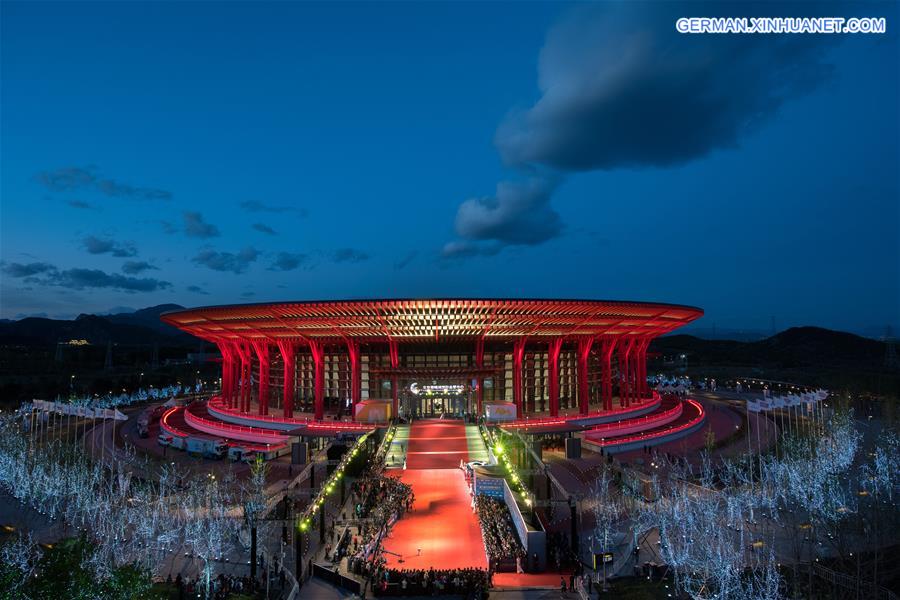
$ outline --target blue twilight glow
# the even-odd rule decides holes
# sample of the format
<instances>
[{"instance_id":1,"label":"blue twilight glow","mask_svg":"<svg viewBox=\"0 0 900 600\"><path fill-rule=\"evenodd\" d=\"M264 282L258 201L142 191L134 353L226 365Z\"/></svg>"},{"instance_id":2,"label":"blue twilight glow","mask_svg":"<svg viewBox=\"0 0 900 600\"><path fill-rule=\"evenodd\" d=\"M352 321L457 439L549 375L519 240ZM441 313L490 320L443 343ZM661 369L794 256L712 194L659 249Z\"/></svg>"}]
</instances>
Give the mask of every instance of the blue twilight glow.
<instances>
[{"instance_id":1,"label":"blue twilight glow","mask_svg":"<svg viewBox=\"0 0 900 600\"><path fill-rule=\"evenodd\" d=\"M898 174L900 160L898 4L796 4L790 14L770 3L754 4L691 4L639 2L571 6L557 3L302 3L2 2L2 46L1 317L62 316L170 302L191 305L290 299L425 296L555 296L669 301L703 306L703 326L768 329L773 316L779 327L810 324L879 334L887 323L900 328ZM888 32L880 35L689 35L676 32L676 19L689 16L824 16L885 16Z\"/></svg>"}]
</instances>

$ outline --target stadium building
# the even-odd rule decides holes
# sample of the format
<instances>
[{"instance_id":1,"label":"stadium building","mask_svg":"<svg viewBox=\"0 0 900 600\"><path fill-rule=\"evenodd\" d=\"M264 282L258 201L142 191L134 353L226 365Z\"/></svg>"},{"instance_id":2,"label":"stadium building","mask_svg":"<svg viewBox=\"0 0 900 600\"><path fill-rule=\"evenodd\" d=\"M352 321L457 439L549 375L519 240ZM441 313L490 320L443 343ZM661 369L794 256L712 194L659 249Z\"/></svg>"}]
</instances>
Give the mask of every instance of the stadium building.
<instances>
[{"instance_id":1,"label":"stadium building","mask_svg":"<svg viewBox=\"0 0 900 600\"><path fill-rule=\"evenodd\" d=\"M570 423L579 427L622 422L626 418L652 417L668 410L670 417L683 415L681 404L666 406L647 383L647 351L651 340L701 317L703 310L689 306L621 301L500 299L408 299L400 300L316 301L216 306L183 310L162 315L165 322L216 345L222 354L221 394L208 402L208 414L184 414L191 427L224 421L239 426L286 432L302 426L338 429L388 421L396 417L477 416L514 426L562 427ZM208 428L210 434L227 435L219 426ZM263 438L253 432L246 440L260 442Z\"/></svg>"}]
</instances>

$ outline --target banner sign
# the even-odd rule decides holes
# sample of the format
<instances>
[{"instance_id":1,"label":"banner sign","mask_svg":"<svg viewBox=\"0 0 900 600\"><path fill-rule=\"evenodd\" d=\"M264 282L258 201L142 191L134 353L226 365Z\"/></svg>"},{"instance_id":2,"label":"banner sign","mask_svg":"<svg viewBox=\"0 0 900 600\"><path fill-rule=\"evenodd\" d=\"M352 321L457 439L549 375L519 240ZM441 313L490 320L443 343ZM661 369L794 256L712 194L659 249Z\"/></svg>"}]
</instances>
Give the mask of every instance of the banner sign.
<instances>
[{"instance_id":1,"label":"banner sign","mask_svg":"<svg viewBox=\"0 0 900 600\"><path fill-rule=\"evenodd\" d=\"M601 564L605 564L612 563L614 559L614 554L610 552L601 553L593 554L593 569L598 571Z\"/></svg>"},{"instance_id":2,"label":"banner sign","mask_svg":"<svg viewBox=\"0 0 900 600\"><path fill-rule=\"evenodd\" d=\"M516 418L516 408L515 404L509 403L487 403L485 406L486 414L486 418L491 421L514 421Z\"/></svg>"},{"instance_id":3,"label":"banner sign","mask_svg":"<svg viewBox=\"0 0 900 600\"><path fill-rule=\"evenodd\" d=\"M485 495L493 498L500 499L504 499L504 492L503 479L476 474L475 485L475 495Z\"/></svg>"}]
</instances>

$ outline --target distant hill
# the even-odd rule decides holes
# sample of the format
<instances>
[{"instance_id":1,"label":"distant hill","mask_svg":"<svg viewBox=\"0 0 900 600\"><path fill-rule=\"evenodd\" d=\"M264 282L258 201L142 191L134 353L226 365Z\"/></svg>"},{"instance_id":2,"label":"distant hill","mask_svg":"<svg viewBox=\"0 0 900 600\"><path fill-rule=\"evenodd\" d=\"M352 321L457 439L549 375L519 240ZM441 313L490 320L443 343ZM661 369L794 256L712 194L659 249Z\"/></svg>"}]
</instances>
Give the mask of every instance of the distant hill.
<instances>
[{"instance_id":1,"label":"distant hill","mask_svg":"<svg viewBox=\"0 0 900 600\"><path fill-rule=\"evenodd\" d=\"M877 368L883 365L886 345L882 342L848 333L813 327L794 327L762 340L749 342L730 340L707 340L688 335L675 335L658 338L651 344L651 351L668 355L686 353L692 363L698 362L711 365L741 365L774 366L785 368L794 368L810 366L823 367L834 367L847 366L869 368Z\"/></svg>"},{"instance_id":2,"label":"distant hill","mask_svg":"<svg viewBox=\"0 0 900 600\"><path fill-rule=\"evenodd\" d=\"M181 333L178 329L160 321L160 315L166 312L183 309L183 306L176 304L163 304L155 306L141 309L131 313L121 313L104 316L103 318L113 323L148 327L166 335L177 335Z\"/></svg>"},{"instance_id":3,"label":"distant hill","mask_svg":"<svg viewBox=\"0 0 900 600\"><path fill-rule=\"evenodd\" d=\"M123 313L103 316L83 314L72 320L60 320L32 317L14 321L0 321L0 344L9 345L41 346L50 345L75 339L83 339L92 344L105 344L111 341L116 344L131 345L156 344L171 345L196 345L196 339L183 332L160 321L159 314L184 307L174 304L165 304L139 310L133 313Z\"/></svg>"}]
</instances>

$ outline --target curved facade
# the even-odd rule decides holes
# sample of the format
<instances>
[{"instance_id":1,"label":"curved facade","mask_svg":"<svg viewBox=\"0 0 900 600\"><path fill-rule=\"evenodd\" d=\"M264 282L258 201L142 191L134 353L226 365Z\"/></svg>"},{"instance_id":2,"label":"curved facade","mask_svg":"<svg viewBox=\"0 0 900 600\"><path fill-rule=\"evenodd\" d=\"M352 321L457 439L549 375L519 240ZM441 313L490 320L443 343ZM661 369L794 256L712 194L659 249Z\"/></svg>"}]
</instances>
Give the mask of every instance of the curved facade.
<instances>
[{"instance_id":1,"label":"curved facade","mask_svg":"<svg viewBox=\"0 0 900 600\"><path fill-rule=\"evenodd\" d=\"M393 414L486 413L488 405L515 406L515 417L554 417L562 414L586 414L634 405L652 397L646 382L646 352L651 340L703 316L702 310L693 307L653 303L576 300L463 299L412 299L297 302L206 307L167 313L163 321L217 345L222 354L222 403L229 408L260 415L279 412L287 419L302 411L321 421L327 413L337 416L357 414L358 405L376 401L389 403Z\"/></svg>"}]
</instances>

